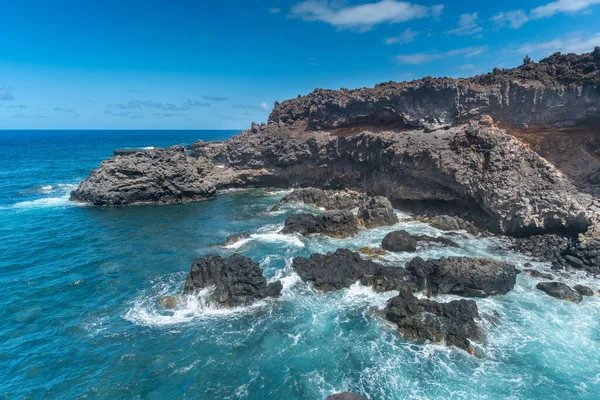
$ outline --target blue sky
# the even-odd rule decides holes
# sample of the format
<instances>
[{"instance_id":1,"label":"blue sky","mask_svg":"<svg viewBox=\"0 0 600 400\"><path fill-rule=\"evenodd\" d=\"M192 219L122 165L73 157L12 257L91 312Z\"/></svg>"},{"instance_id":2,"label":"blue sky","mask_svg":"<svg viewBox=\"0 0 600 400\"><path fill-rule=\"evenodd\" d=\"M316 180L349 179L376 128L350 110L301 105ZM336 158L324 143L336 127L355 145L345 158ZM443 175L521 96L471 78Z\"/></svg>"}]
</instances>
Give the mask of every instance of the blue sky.
<instances>
[{"instance_id":1,"label":"blue sky","mask_svg":"<svg viewBox=\"0 0 600 400\"><path fill-rule=\"evenodd\" d=\"M429 75L460 77L518 65L526 53L536 60L555 52L588 52L600 44L600 0L509 0L500 2L425 0L406 2L387 0L324 1L144 0L0 0L0 129L244 129L253 121L265 121L274 102L308 93L317 87L337 89L371 86L379 82L409 80Z\"/></svg>"}]
</instances>

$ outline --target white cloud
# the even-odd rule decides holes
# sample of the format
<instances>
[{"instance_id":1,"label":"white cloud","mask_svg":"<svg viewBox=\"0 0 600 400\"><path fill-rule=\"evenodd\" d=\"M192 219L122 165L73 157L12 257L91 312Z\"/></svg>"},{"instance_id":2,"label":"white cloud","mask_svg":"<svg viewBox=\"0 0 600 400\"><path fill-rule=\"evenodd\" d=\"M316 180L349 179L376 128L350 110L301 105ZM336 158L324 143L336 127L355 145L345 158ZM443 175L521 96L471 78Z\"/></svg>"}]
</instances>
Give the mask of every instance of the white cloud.
<instances>
[{"instance_id":1,"label":"white cloud","mask_svg":"<svg viewBox=\"0 0 600 400\"><path fill-rule=\"evenodd\" d=\"M4 87L0 87L0 100L9 101L13 100L16 98L14 96L8 88Z\"/></svg>"},{"instance_id":2,"label":"white cloud","mask_svg":"<svg viewBox=\"0 0 600 400\"><path fill-rule=\"evenodd\" d=\"M282 10L279 8L271 8L267 10L272 14L276 14L280 12Z\"/></svg>"},{"instance_id":3,"label":"white cloud","mask_svg":"<svg viewBox=\"0 0 600 400\"><path fill-rule=\"evenodd\" d=\"M585 10L592 5L596 4L600 4L600 0L558 0L542 6L532 9L530 14L532 19L536 19L540 18L549 17L559 13L573 13Z\"/></svg>"},{"instance_id":4,"label":"white cloud","mask_svg":"<svg viewBox=\"0 0 600 400\"><path fill-rule=\"evenodd\" d=\"M461 15L460 16L457 28L449 31L447 33L461 36L470 35L474 35L479 33L483 31L483 28L478 25L478 13L476 12L471 14L466 13Z\"/></svg>"},{"instance_id":5,"label":"white cloud","mask_svg":"<svg viewBox=\"0 0 600 400\"><path fill-rule=\"evenodd\" d=\"M394 58L401 64L421 64L430 62L434 60L441 59L447 57L452 57L459 56L467 58L479 55L488 50L488 46L473 46L475 47L470 47L455 49L442 53L433 52L429 53L424 52L422 53L399 55Z\"/></svg>"},{"instance_id":6,"label":"white cloud","mask_svg":"<svg viewBox=\"0 0 600 400\"><path fill-rule=\"evenodd\" d=\"M501 12L492 17L490 20L496 23L498 27L502 27L508 23L513 29L517 29L526 23L529 19L526 13L522 10L514 10L506 12Z\"/></svg>"},{"instance_id":7,"label":"white cloud","mask_svg":"<svg viewBox=\"0 0 600 400\"><path fill-rule=\"evenodd\" d=\"M591 52L600 42L600 32L593 35L584 37L578 36L574 36L566 38L560 38L544 42L530 43L525 44L517 50L521 54L541 54L546 55L559 51L565 53L578 53Z\"/></svg>"},{"instance_id":8,"label":"white cloud","mask_svg":"<svg viewBox=\"0 0 600 400\"><path fill-rule=\"evenodd\" d=\"M429 7L393 0L387 0L355 6L337 7L326 1L308 0L298 4L292 8L292 12L293 16L301 18L306 21L319 21L328 23L340 29L355 29L363 32L369 30L375 25L383 23L398 23L420 18L433 17L440 16L444 7L443 5L436 5Z\"/></svg>"},{"instance_id":9,"label":"white cloud","mask_svg":"<svg viewBox=\"0 0 600 400\"><path fill-rule=\"evenodd\" d=\"M413 31L409 28L406 29L406 30L402 32L399 36L386 38L384 39L384 43L389 45L394 44L405 44L413 42L418 34L418 33Z\"/></svg>"},{"instance_id":10,"label":"white cloud","mask_svg":"<svg viewBox=\"0 0 600 400\"><path fill-rule=\"evenodd\" d=\"M265 111L269 111L270 109L269 105L265 102L264 102L260 104L260 108Z\"/></svg>"}]
</instances>

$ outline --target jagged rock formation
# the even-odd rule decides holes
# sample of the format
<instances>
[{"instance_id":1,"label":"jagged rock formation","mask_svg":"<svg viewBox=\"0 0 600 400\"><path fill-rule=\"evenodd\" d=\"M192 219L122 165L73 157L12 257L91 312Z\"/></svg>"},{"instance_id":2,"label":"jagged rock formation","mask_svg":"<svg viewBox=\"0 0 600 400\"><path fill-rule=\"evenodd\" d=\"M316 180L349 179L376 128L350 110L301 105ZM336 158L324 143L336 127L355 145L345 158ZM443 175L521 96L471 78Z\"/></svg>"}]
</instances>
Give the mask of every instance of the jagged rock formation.
<instances>
[{"instance_id":1,"label":"jagged rock formation","mask_svg":"<svg viewBox=\"0 0 600 400\"><path fill-rule=\"evenodd\" d=\"M367 199L359 206L358 215L359 221L367 228L372 228L391 225L399 222L398 218L395 213L389 200L382 196L375 196Z\"/></svg>"},{"instance_id":2,"label":"jagged rock formation","mask_svg":"<svg viewBox=\"0 0 600 400\"><path fill-rule=\"evenodd\" d=\"M350 211L331 211L318 215L304 213L296 214L291 216L286 219L284 228L280 232L286 234L298 233L305 236L312 234L320 234L328 236L342 238L352 236L358 233L358 223L356 217Z\"/></svg>"},{"instance_id":3,"label":"jagged rock formation","mask_svg":"<svg viewBox=\"0 0 600 400\"><path fill-rule=\"evenodd\" d=\"M483 335L475 321L480 316L475 301L462 299L444 303L440 303L429 300L419 300L409 290L403 289L398 295L390 300L385 310L385 318L396 324L403 337L418 341L429 340L460 348L473 354L474 350L471 345L471 341L479 341L483 339Z\"/></svg>"},{"instance_id":4,"label":"jagged rock formation","mask_svg":"<svg viewBox=\"0 0 600 400\"><path fill-rule=\"evenodd\" d=\"M432 259L425 261L419 257L415 257L405 267L415 278L418 289L424 289L429 295L450 294L472 297L486 297L490 295L503 295L509 292L516 285L516 276L520 273L514 266L503 262L489 259L457 257L446 257L439 259Z\"/></svg>"},{"instance_id":5,"label":"jagged rock formation","mask_svg":"<svg viewBox=\"0 0 600 400\"><path fill-rule=\"evenodd\" d=\"M228 307L247 306L258 300L270 297L277 297L281 295L282 285L280 281L273 282L268 284L258 263L253 262L250 258L235 254L225 259L217 255L207 255L194 261L185 283L183 294L188 295L196 294L201 290L207 288L211 289L208 299L208 302L217 307Z\"/></svg>"},{"instance_id":6,"label":"jagged rock formation","mask_svg":"<svg viewBox=\"0 0 600 400\"><path fill-rule=\"evenodd\" d=\"M413 235L404 230L399 231L394 231L387 234L382 241L382 248L389 251L396 252L412 252L416 251L418 242L427 243L438 243L445 246L454 247L460 247L456 243L449 239L441 237L434 237L423 235Z\"/></svg>"},{"instance_id":7,"label":"jagged rock formation","mask_svg":"<svg viewBox=\"0 0 600 400\"><path fill-rule=\"evenodd\" d=\"M219 188L252 186L346 188L386 197L399 207L456 212L492 232L515 236L551 233L573 236L585 232L597 221L596 207L589 196L582 195L565 176L544 159L493 123L508 126L561 126L590 121L600 116L599 48L592 53L581 55L556 55L537 63L467 79L427 78L414 82L381 84L372 89L329 91L317 90L310 95L276 104L267 125L257 125L224 143L196 143L188 156L181 150L159 150L155 152L118 157L104 163L73 194L73 199L101 205L128 204L139 202L178 202L208 198ZM586 237L600 237L599 228L593 228Z\"/></svg>"},{"instance_id":8,"label":"jagged rock formation","mask_svg":"<svg viewBox=\"0 0 600 400\"><path fill-rule=\"evenodd\" d=\"M366 286L372 286L376 291L381 292L399 289L410 285L408 281L409 275L402 268L387 267L372 261L362 259L359 254L346 249L339 249L332 253L322 254L314 253L309 258L297 257L293 261L292 267L304 281L312 283L315 288L324 291L331 291L349 287L359 281Z\"/></svg>"},{"instance_id":9,"label":"jagged rock formation","mask_svg":"<svg viewBox=\"0 0 600 400\"><path fill-rule=\"evenodd\" d=\"M333 190L326 190L310 187L308 188L296 189L289 194L283 197L279 202L286 203L301 203L313 206L327 210L351 210L358 207L368 197L363 193L350 190L335 191Z\"/></svg>"},{"instance_id":10,"label":"jagged rock formation","mask_svg":"<svg viewBox=\"0 0 600 400\"><path fill-rule=\"evenodd\" d=\"M391 82L379 84L372 88L329 90L318 89L310 94L276 104L269 118L269 123L280 124L296 128L304 127L310 130L323 130L369 126L402 127L409 126L430 129L479 117L486 114L503 123L517 126L554 125L570 125L583 119L598 116L600 95L600 46L594 52L578 56L555 54L537 63L528 63L513 69L501 70L467 79L435 78L430 77L410 82Z\"/></svg>"}]
</instances>

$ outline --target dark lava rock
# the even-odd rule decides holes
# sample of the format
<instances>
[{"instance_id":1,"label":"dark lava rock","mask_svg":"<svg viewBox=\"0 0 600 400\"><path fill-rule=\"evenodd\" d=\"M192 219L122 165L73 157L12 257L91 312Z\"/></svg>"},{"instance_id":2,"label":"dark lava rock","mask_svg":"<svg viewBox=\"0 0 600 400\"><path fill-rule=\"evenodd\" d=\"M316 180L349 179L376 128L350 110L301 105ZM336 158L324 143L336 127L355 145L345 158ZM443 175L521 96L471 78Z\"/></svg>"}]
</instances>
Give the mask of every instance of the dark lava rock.
<instances>
[{"instance_id":1,"label":"dark lava rock","mask_svg":"<svg viewBox=\"0 0 600 400\"><path fill-rule=\"evenodd\" d=\"M429 223L433 227L445 231L453 231L461 229L459 220L455 217L447 215L441 215L432 218Z\"/></svg>"},{"instance_id":2,"label":"dark lava rock","mask_svg":"<svg viewBox=\"0 0 600 400\"><path fill-rule=\"evenodd\" d=\"M569 255L565 255L564 257L567 262L572 266L576 268L583 268L584 266L584 262L580 259L574 256Z\"/></svg>"},{"instance_id":3,"label":"dark lava rock","mask_svg":"<svg viewBox=\"0 0 600 400\"><path fill-rule=\"evenodd\" d=\"M417 241L415 237L409 233L403 230L388 233L384 238L382 242L382 248L389 251L398 252L412 252L416 251Z\"/></svg>"},{"instance_id":4,"label":"dark lava rock","mask_svg":"<svg viewBox=\"0 0 600 400\"><path fill-rule=\"evenodd\" d=\"M586 286L580 285L576 285L572 288L575 290L580 294L583 296L593 296L594 294L593 290L590 288Z\"/></svg>"},{"instance_id":5,"label":"dark lava rock","mask_svg":"<svg viewBox=\"0 0 600 400\"><path fill-rule=\"evenodd\" d=\"M242 233L238 234L234 234L227 236L226 241L221 245L226 246L236 243L251 236L251 234L249 233Z\"/></svg>"},{"instance_id":6,"label":"dark lava rock","mask_svg":"<svg viewBox=\"0 0 600 400\"><path fill-rule=\"evenodd\" d=\"M292 267L304 281L312 283L315 288L324 291L338 290L349 287L358 281L367 286L372 286L375 290L380 292L399 289L408 285L407 279L408 275L404 269L384 266L380 264L361 258L359 254L346 249L338 249L333 253L322 254L314 253L308 258L298 257L293 260Z\"/></svg>"},{"instance_id":7,"label":"dark lava rock","mask_svg":"<svg viewBox=\"0 0 600 400\"><path fill-rule=\"evenodd\" d=\"M284 234L299 233L303 235L315 234L316 233L334 237L347 237L355 235L358 231L358 224L355 216L349 211L332 211L317 215L305 213L297 214L291 216L286 219L284 228L280 232Z\"/></svg>"},{"instance_id":8,"label":"dark lava rock","mask_svg":"<svg viewBox=\"0 0 600 400\"><path fill-rule=\"evenodd\" d=\"M269 212L275 212L280 210L280 209L279 205L273 205L269 210Z\"/></svg>"},{"instance_id":9,"label":"dark lava rock","mask_svg":"<svg viewBox=\"0 0 600 400\"><path fill-rule=\"evenodd\" d=\"M355 191L347 190L341 191L325 190L309 187L310 188L297 189L280 199L282 203L302 203L329 210L351 210L357 207L366 199L366 195Z\"/></svg>"},{"instance_id":10,"label":"dark lava rock","mask_svg":"<svg viewBox=\"0 0 600 400\"><path fill-rule=\"evenodd\" d=\"M178 302L178 298L174 296L162 296L158 301L159 304L166 309L173 309L177 306Z\"/></svg>"},{"instance_id":11,"label":"dark lava rock","mask_svg":"<svg viewBox=\"0 0 600 400\"><path fill-rule=\"evenodd\" d=\"M432 237L424 235L413 235L404 230L389 232L384 238L382 242L382 248L389 251L398 252L415 252L418 242L439 243L445 246L454 247L460 247L454 241L441 237Z\"/></svg>"},{"instance_id":12,"label":"dark lava rock","mask_svg":"<svg viewBox=\"0 0 600 400\"><path fill-rule=\"evenodd\" d=\"M582 295L576 291L572 289L567 285L561 282L541 282L536 285L536 288L542 291L551 296L556 298L573 302L578 303L582 301Z\"/></svg>"},{"instance_id":13,"label":"dark lava rock","mask_svg":"<svg viewBox=\"0 0 600 400\"><path fill-rule=\"evenodd\" d=\"M523 272L534 278L541 278L543 279L554 280L554 276L552 274L546 273L541 272L533 269L524 269Z\"/></svg>"},{"instance_id":14,"label":"dark lava rock","mask_svg":"<svg viewBox=\"0 0 600 400\"><path fill-rule=\"evenodd\" d=\"M194 261L186 280L183 295L189 295L194 294L207 287L214 287L207 300L216 306L223 307L245 306L252 304L254 301L268 297L279 297L283 285L278 281L268 284L258 263L253 262L250 258L235 254L227 258L223 258L218 255L207 255Z\"/></svg>"},{"instance_id":15,"label":"dark lava rock","mask_svg":"<svg viewBox=\"0 0 600 400\"><path fill-rule=\"evenodd\" d=\"M358 218L362 220L364 224L367 228L372 228L382 226L392 225L398 222L398 218L395 213L389 200L382 196L377 196L375 197L371 197L366 200L360 205L358 213Z\"/></svg>"},{"instance_id":16,"label":"dark lava rock","mask_svg":"<svg viewBox=\"0 0 600 400\"><path fill-rule=\"evenodd\" d=\"M520 272L515 266L499 261L489 259L458 257L446 257L439 259L432 259L425 261L417 256L406 265L406 269L412 273L415 278L415 282L419 288L424 289L429 295L446 294L452 294L476 297L485 297L492 295L505 294L513 288L516 283L516 277Z\"/></svg>"},{"instance_id":17,"label":"dark lava rock","mask_svg":"<svg viewBox=\"0 0 600 400\"><path fill-rule=\"evenodd\" d=\"M480 316L475 301L462 299L444 303L440 303L425 299L420 301L408 289L402 289L398 295L390 300L385 310L385 318L396 324L403 337L419 341L429 340L464 349L470 353L474 352L469 340L477 341L482 340L483 336L475 321Z\"/></svg>"},{"instance_id":18,"label":"dark lava rock","mask_svg":"<svg viewBox=\"0 0 600 400\"><path fill-rule=\"evenodd\" d=\"M349 392L343 392L345 393L340 393L332 395L327 397L327 400L367 400L366 398L355 393Z\"/></svg>"}]
</instances>

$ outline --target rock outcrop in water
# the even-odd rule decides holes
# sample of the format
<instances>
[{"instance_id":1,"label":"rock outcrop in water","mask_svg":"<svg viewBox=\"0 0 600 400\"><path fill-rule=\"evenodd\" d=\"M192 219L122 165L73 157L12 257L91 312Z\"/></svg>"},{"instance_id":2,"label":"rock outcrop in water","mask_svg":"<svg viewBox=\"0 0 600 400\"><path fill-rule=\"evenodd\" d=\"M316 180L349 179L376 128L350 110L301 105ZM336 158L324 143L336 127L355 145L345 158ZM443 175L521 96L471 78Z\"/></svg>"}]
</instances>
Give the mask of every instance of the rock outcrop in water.
<instances>
[{"instance_id":1,"label":"rock outcrop in water","mask_svg":"<svg viewBox=\"0 0 600 400\"><path fill-rule=\"evenodd\" d=\"M569 301L576 303L580 303L583 298L581 294L577 291L572 289L567 285L561 282L541 282L536 285L536 288L540 290L553 297L564 300Z\"/></svg>"},{"instance_id":2,"label":"rock outcrop in water","mask_svg":"<svg viewBox=\"0 0 600 400\"><path fill-rule=\"evenodd\" d=\"M348 211L331 211L316 215L305 213L296 214L291 216L286 219L284 228L280 232L286 234L298 233L305 236L312 234L320 234L328 236L342 238L352 236L358 233L358 221L352 212Z\"/></svg>"},{"instance_id":3,"label":"rock outcrop in water","mask_svg":"<svg viewBox=\"0 0 600 400\"><path fill-rule=\"evenodd\" d=\"M455 242L449 239L441 237L434 237L423 235L413 235L403 229L399 231L394 231L387 234L382 241L382 248L388 251L397 252L413 252L417 250L418 243L437 243L444 246L455 247L460 247Z\"/></svg>"},{"instance_id":4,"label":"rock outcrop in water","mask_svg":"<svg viewBox=\"0 0 600 400\"><path fill-rule=\"evenodd\" d=\"M366 398L355 393L349 392L342 392L344 393L340 393L332 395L327 397L327 400L367 400Z\"/></svg>"},{"instance_id":5,"label":"rock outcrop in water","mask_svg":"<svg viewBox=\"0 0 600 400\"><path fill-rule=\"evenodd\" d=\"M394 204L410 210L426 209L465 216L479 226L494 232L518 237L550 233L573 236L585 232L598 221L596 207L589 196L581 194L561 172L500 126L559 126L588 123L600 117L599 48L592 53L580 55L554 55L547 60L468 79L428 78L407 83L385 83L369 89L331 91L318 90L306 96L276 104L266 125L257 125L224 143L195 145L189 157L181 150L165 150L119 157L106 162L73 192L73 199L101 205L128 204L139 202L173 202L197 200L212 196L216 189L235 187L316 187L330 189L347 188L388 198ZM587 237L600 237L597 227Z\"/></svg>"},{"instance_id":6,"label":"rock outcrop in water","mask_svg":"<svg viewBox=\"0 0 600 400\"><path fill-rule=\"evenodd\" d=\"M349 287L357 282L372 287L379 292L398 290L408 285L409 274L401 268L387 267L372 261L362 259L359 254L346 249L338 249L333 253L321 254L315 253L308 258L298 257L293 260L292 267L304 281L309 282L316 288L323 291L331 291Z\"/></svg>"},{"instance_id":7,"label":"rock outcrop in water","mask_svg":"<svg viewBox=\"0 0 600 400\"><path fill-rule=\"evenodd\" d=\"M228 307L247 306L258 300L270 297L277 297L281 295L282 285L280 281L273 282L268 284L258 263L253 262L250 258L235 254L225 259L218 255L207 255L194 261L186 280L183 295L190 295L197 294L202 290L207 288L210 292L207 299L209 303L218 307Z\"/></svg>"},{"instance_id":8,"label":"rock outcrop in water","mask_svg":"<svg viewBox=\"0 0 600 400\"><path fill-rule=\"evenodd\" d=\"M406 269L415 277L415 281L419 289L424 289L429 295L452 294L471 297L486 297L490 295L503 295L509 292L516 285L516 276L520 273L514 266L503 262L489 259L458 257L446 257L439 259L431 259L426 261L417 256L406 265Z\"/></svg>"},{"instance_id":9,"label":"rock outcrop in water","mask_svg":"<svg viewBox=\"0 0 600 400\"><path fill-rule=\"evenodd\" d=\"M351 210L358 207L361 203L367 199L366 195L357 191L347 190L326 190L310 187L295 190L283 197L280 201L283 203L301 203L313 206L327 210Z\"/></svg>"},{"instance_id":10,"label":"rock outcrop in water","mask_svg":"<svg viewBox=\"0 0 600 400\"><path fill-rule=\"evenodd\" d=\"M429 300L421 300L414 296L409 290L403 289L398 295L390 300L385 310L385 318L396 324L400 332L404 338L420 341L428 340L463 349L471 353L475 352L471 345L471 341L479 341L483 339L483 335L475 321L479 316L477 305L474 301L461 299L445 303L440 303Z\"/></svg>"}]
</instances>

